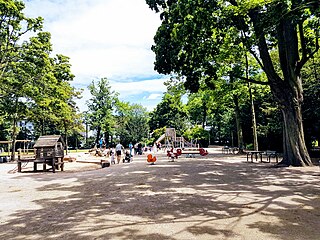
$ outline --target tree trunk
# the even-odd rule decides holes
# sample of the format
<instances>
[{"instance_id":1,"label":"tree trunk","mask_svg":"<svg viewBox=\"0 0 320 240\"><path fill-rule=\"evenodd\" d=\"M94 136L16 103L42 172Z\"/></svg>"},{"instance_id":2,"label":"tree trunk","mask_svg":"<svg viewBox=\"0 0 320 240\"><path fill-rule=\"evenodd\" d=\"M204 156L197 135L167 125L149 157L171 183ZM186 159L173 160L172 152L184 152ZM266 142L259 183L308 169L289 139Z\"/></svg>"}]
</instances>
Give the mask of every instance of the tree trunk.
<instances>
[{"instance_id":1,"label":"tree trunk","mask_svg":"<svg viewBox=\"0 0 320 240\"><path fill-rule=\"evenodd\" d=\"M258 38L258 45L260 57L263 63L264 70L268 78L272 92L280 106L283 114L284 127L283 128L283 159L280 164L291 166L308 166L312 165L305 143L301 110L301 105L303 101L303 97L302 82L300 76L301 67L305 61L300 61L299 52L299 47L297 29L297 24L294 18L288 14L284 17L280 19L277 25L277 33L279 60L283 76L282 78L277 74L270 56L266 38L263 27L260 23L259 14L257 8L249 13L253 23L255 33ZM281 10L283 6L280 3L278 6Z\"/></svg>"},{"instance_id":2,"label":"tree trunk","mask_svg":"<svg viewBox=\"0 0 320 240\"><path fill-rule=\"evenodd\" d=\"M253 142L254 150L257 151L258 151L259 148L258 143L257 131L256 118L255 109L253 99L252 91L250 83L248 83L249 87L250 102L251 106L252 121L253 137Z\"/></svg>"},{"instance_id":3,"label":"tree trunk","mask_svg":"<svg viewBox=\"0 0 320 240\"><path fill-rule=\"evenodd\" d=\"M64 124L65 126L64 125L65 137L66 150L66 154L67 156L69 152L68 149L68 142L67 129L66 124Z\"/></svg>"},{"instance_id":4,"label":"tree trunk","mask_svg":"<svg viewBox=\"0 0 320 240\"><path fill-rule=\"evenodd\" d=\"M253 97L251 85L252 84L248 83L249 94L251 107L252 124L253 134L253 142L254 150L257 151L258 151L259 147L258 146L258 140L257 133L256 118L255 109L253 99ZM249 63L247 54L245 54L246 70L246 78L249 79Z\"/></svg>"},{"instance_id":5,"label":"tree trunk","mask_svg":"<svg viewBox=\"0 0 320 240\"><path fill-rule=\"evenodd\" d=\"M203 102L203 110L202 125L203 129L204 128L206 124L207 116L207 106L206 102Z\"/></svg>"},{"instance_id":6,"label":"tree trunk","mask_svg":"<svg viewBox=\"0 0 320 240\"><path fill-rule=\"evenodd\" d=\"M96 143L98 147L99 145L99 143L101 131L101 127L99 125L97 128L97 134L95 143Z\"/></svg>"},{"instance_id":7,"label":"tree trunk","mask_svg":"<svg viewBox=\"0 0 320 240\"><path fill-rule=\"evenodd\" d=\"M233 94L233 98L235 106L235 118L236 122L237 134L238 143L239 153L243 153L243 146L244 148L243 139L243 135L241 125L240 114L239 105L238 96L234 95Z\"/></svg>"},{"instance_id":8,"label":"tree trunk","mask_svg":"<svg viewBox=\"0 0 320 240\"><path fill-rule=\"evenodd\" d=\"M66 150L66 154L67 156L69 152L68 149L68 138L66 133L65 138Z\"/></svg>"},{"instance_id":9,"label":"tree trunk","mask_svg":"<svg viewBox=\"0 0 320 240\"><path fill-rule=\"evenodd\" d=\"M281 110L283 115L284 122L283 127L283 159L281 163L288 166L292 165L293 166L311 166L312 164L311 160L307 151L307 150L304 138L304 134L302 118L301 111L301 104L297 100L297 96L292 98L287 98L285 102L282 102L284 106Z\"/></svg>"},{"instance_id":10,"label":"tree trunk","mask_svg":"<svg viewBox=\"0 0 320 240\"><path fill-rule=\"evenodd\" d=\"M104 134L104 137L106 146L109 146L109 135L110 137L109 132L106 131Z\"/></svg>"},{"instance_id":11,"label":"tree trunk","mask_svg":"<svg viewBox=\"0 0 320 240\"><path fill-rule=\"evenodd\" d=\"M87 122L85 122L85 138L86 148L88 145L88 137L89 127Z\"/></svg>"},{"instance_id":12,"label":"tree trunk","mask_svg":"<svg viewBox=\"0 0 320 240\"><path fill-rule=\"evenodd\" d=\"M17 130L17 120L14 116L13 125L12 140L12 148L11 157L11 161L15 161L15 156L16 146ZM8 151L9 153L9 148Z\"/></svg>"},{"instance_id":13,"label":"tree trunk","mask_svg":"<svg viewBox=\"0 0 320 240\"><path fill-rule=\"evenodd\" d=\"M18 134L17 131L18 114L18 97L16 97L15 102L15 113L13 115L13 123L12 140L12 146L11 161L15 161L16 142L17 134ZM9 153L9 148L8 151Z\"/></svg>"}]
</instances>

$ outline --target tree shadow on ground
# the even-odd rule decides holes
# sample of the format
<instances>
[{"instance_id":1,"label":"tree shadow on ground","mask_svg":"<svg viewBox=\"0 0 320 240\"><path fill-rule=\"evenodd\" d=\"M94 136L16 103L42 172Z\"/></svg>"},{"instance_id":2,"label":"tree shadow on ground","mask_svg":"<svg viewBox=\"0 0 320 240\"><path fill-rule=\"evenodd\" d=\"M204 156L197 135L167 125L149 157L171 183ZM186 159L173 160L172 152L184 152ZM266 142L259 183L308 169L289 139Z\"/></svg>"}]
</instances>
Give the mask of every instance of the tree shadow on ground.
<instances>
[{"instance_id":1,"label":"tree shadow on ground","mask_svg":"<svg viewBox=\"0 0 320 240\"><path fill-rule=\"evenodd\" d=\"M309 175L299 169L277 168L270 168L268 164L242 162L224 158L214 159L207 158L201 161L196 159L181 159L172 163L160 158L153 166L138 161L130 165L124 165L82 173L68 173L19 175L12 180L25 180L36 185L37 197L31 201L39 208L35 209L26 209L22 207L0 223L0 239L40 239L169 239L220 239L245 238L239 229L244 228L253 233L260 232L271 239L317 239L318 221L309 220L319 218L319 208L320 204L318 178L312 169ZM255 221L255 216L259 216L259 221Z\"/></svg>"}]
</instances>

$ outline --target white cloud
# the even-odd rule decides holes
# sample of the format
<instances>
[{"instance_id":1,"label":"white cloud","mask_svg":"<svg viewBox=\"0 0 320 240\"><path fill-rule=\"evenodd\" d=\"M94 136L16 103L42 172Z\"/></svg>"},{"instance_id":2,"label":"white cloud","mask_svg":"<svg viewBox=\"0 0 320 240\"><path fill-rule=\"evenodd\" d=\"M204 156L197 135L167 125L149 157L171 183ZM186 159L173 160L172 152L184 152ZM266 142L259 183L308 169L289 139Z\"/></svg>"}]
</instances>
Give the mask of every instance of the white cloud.
<instances>
[{"instance_id":1,"label":"white cloud","mask_svg":"<svg viewBox=\"0 0 320 240\"><path fill-rule=\"evenodd\" d=\"M166 87L163 83L169 79L161 78L163 79L155 79L133 82L135 81L129 82L119 82L110 80L111 90L116 92L120 94L120 98L123 100L129 99L133 99L133 103L138 103L144 106L149 110L152 110L161 98L162 94L166 91ZM77 101L81 111L87 110L86 101L90 99L91 96L89 90L84 85L82 96L82 98ZM148 97L143 97L142 95L146 95ZM95 79L96 82L100 79Z\"/></svg>"},{"instance_id":2,"label":"white cloud","mask_svg":"<svg viewBox=\"0 0 320 240\"><path fill-rule=\"evenodd\" d=\"M137 95L140 93L145 92L149 93L156 92L162 92L166 91L166 88L163 83L164 83L165 79L156 79L154 80L148 80L136 82L114 82L116 83L111 82L111 86L113 90L120 93L122 97L125 97L131 95Z\"/></svg>"},{"instance_id":3,"label":"white cloud","mask_svg":"<svg viewBox=\"0 0 320 240\"><path fill-rule=\"evenodd\" d=\"M159 94L153 93L151 94L145 99L150 100L155 100L161 98L162 94Z\"/></svg>"},{"instance_id":4,"label":"white cloud","mask_svg":"<svg viewBox=\"0 0 320 240\"><path fill-rule=\"evenodd\" d=\"M45 20L45 30L52 34L52 41L54 52L69 56L72 67L72 71L76 77L74 81L75 86L82 84L84 88L95 78L107 77L112 82L112 86L124 98L140 93L144 91L150 94L159 94L166 90L162 84L164 79L153 79L158 74L153 70L154 54L150 49L153 43L153 38L160 23L159 16L149 9L144 0L32 0L26 1L26 15L33 17L42 16ZM146 79L145 81L133 82L128 83L128 79L134 81L137 77ZM88 92L85 92L83 99L87 98ZM126 83L121 82L124 79ZM150 75L150 79L146 78Z\"/></svg>"}]
</instances>

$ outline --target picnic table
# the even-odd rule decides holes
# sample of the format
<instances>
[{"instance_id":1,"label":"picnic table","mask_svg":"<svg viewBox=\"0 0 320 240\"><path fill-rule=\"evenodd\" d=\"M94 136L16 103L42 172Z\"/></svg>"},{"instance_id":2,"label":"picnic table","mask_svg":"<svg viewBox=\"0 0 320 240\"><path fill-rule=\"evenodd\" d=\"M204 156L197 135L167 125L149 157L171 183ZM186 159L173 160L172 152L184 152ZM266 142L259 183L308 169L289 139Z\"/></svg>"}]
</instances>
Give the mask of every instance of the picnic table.
<instances>
[{"instance_id":1,"label":"picnic table","mask_svg":"<svg viewBox=\"0 0 320 240\"><path fill-rule=\"evenodd\" d=\"M278 156L279 156L277 152L275 151L265 150L267 151L248 151L246 152L247 156L247 161L249 161L249 156L251 160L252 163L254 158L257 162L258 158L260 158L260 161L263 162L263 156L266 156L267 160L270 164L271 160L272 156L273 157L275 158L277 163L278 163Z\"/></svg>"},{"instance_id":2,"label":"picnic table","mask_svg":"<svg viewBox=\"0 0 320 240\"><path fill-rule=\"evenodd\" d=\"M227 154L234 154L239 151L239 148L238 147L234 147L224 146L222 149L222 153Z\"/></svg>"},{"instance_id":3,"label":"picnic table","mask_svg":"<svg viewBox=\"0 0 320 240\"><path fill-rule=\"evenodd\" d=\"M247 161L249 161L249 155L251 159L251 162L253 162L253 159L254 157L257 162L259 156L262 163L262 156L264 152L265 151L248 151L246 152L247 156Z\"/></svg>"}]
</instances>

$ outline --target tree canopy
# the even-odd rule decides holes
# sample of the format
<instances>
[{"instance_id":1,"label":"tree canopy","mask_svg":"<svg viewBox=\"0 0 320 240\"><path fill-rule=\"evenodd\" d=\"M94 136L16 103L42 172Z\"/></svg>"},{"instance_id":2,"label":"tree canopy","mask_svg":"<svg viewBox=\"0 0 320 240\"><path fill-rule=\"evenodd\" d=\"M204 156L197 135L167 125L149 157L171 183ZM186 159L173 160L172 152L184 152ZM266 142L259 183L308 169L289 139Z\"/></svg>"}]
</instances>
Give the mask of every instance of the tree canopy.
<instances>
[{"instance_id":1,"label":"tree canopy","mask_svg":"<svg viewBox=\"0 0 320 240\"><path fill-rule=\"evenodd\" d=\"M301 72L302 68L319 50L319 1L290 0L286 1L272 0L239 1L233 0L228 1L156 0L146 0L150 8L160 13L162 22L155 37L155 44L152 49L156 54L155 69L160 73L168 74L173 73L179 74L185 77L184 85L191 91L196 91L202 87L214 89L214 82L219 78L228 78L233 77L260 84L268 84L275 99L283 115L284 147L284 158L281 164L298 166L311 164L306 148L302 123L301 106L303 99ZM266 74L266 82L246 74L244 70L236 68L240 58L244 58L247 52L252 55L262 71ZM221 71L221 67L225 68L227 57L230 61L228 69ZM278 51L278 56L272 53Z\"/></svg>"}]
</instances>

